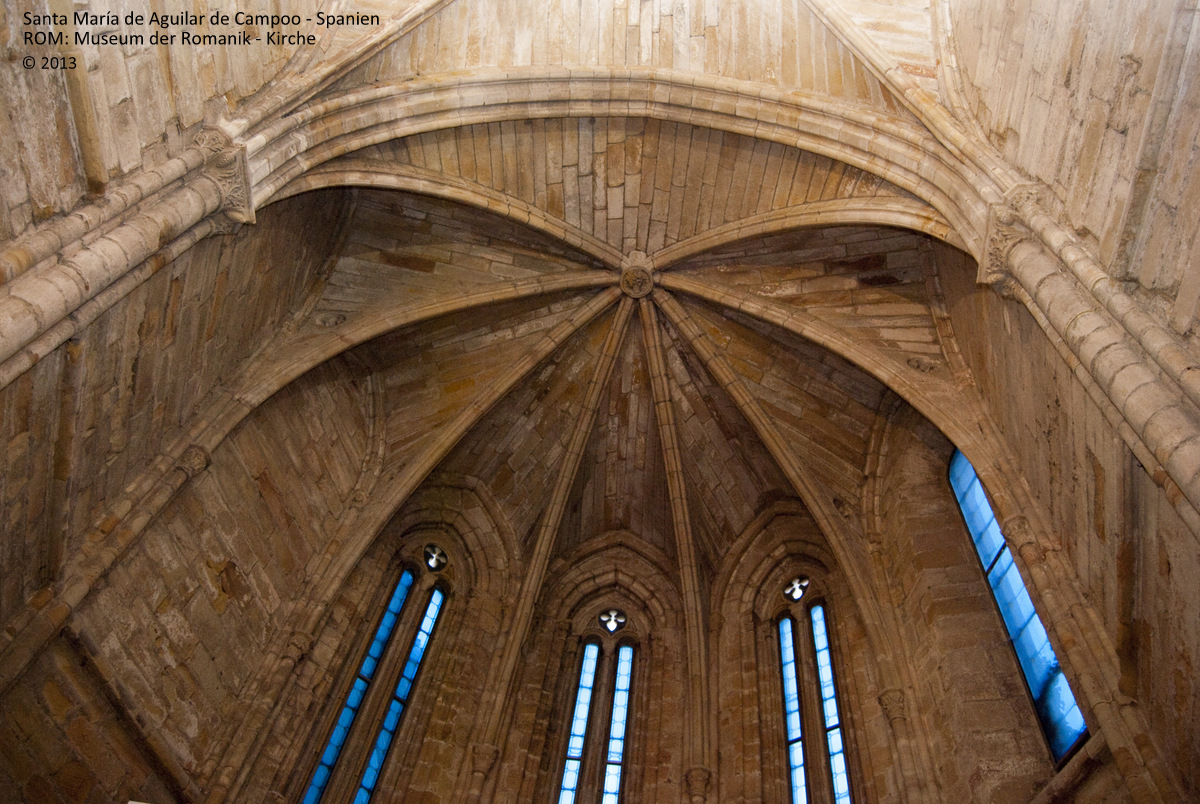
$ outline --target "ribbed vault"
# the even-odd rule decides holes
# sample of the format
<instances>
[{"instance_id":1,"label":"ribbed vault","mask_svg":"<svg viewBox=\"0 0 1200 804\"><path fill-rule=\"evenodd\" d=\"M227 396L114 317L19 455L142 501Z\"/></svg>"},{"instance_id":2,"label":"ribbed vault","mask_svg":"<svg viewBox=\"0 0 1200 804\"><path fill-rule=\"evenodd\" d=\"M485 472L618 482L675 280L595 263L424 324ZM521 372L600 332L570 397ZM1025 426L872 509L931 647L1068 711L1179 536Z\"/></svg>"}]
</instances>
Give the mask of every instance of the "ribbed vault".
<instances>
[{"instance_id":1,"label":"ribbed vault","mask_svg":"<svg viewBox=\"0 0 1200 804\"><path fill-rule=\"evenodd\" d=\"M924 236L881 227L837 226L798 230L732 242L659 269L633 238L609 238L628 251L618 264L486 211L444 200L383 190L360 191L341 248L310 317L332 331L352 331L370 317L396 316L397 302L436 308L452 298L470 300L379 335L353 348L362 363L373 367L384 397L384 455L376 505L399 507L424 484L465 476L487 489L514 533L525 567L507 641L492 661L495 696L486 702L472 741L494 744L504 724L506 693L520 672L520 650L551 567L610 544L616 533L625 547L666 565L680 595L688 659L686 764L712 765L715 736L702 716L709 691L706 648L711 590L737 539L766 511L785 501L817 522L863 606L874 607L863 556L861 497L872 427L887 396L887 384L824 345L727 303L739 291L812 317L832 332L843 332L896 370L947 383L949 372L936 320L931 258ZM839 187L844 168L829 164L818 186ZM511 282L533 283L518 297L487 291ZM669 184L660 207L669 209L682 189ZM355 537L352 552L365 551L369 540ZM624 231L617 217L609 235ZM549 277L560 283L537 289ZM640 219L634 204L627 220Z\"/></svg>"},{"instance_id":2,"label":"ribbed vault","mask_svg":"<svg viewBox=\"0 0 1200 804\"><path fill-rule=\"evenodd\" d=\"M838 354L787 329L686 291L697 284L720 296L742 292L801 311L873 348L879 358L934 381L948 371L928 293L928 252L920 235L860 226L803 230L748 240L703 253L653 274L654 291L637 299L595 287L549 289L512 300L484 293L463 308L398 328L357 348L382 377L388 401L386 470L402 474L437 452L438 471L476 476L501 500L520 540L532 539L557 481L569 491L561 522L561 550L613 530L628 530L669 554L676 549L669 499L684 498L698 566L716 566L729 541L767 502L796 492L747 415L746 402L727 386L733 376L828 498L851 515L857 506L869 432L886 385ZM616 286L621 272L537 232L454 203L373 190L361 193L341 251L312 315L337 331L401 298L426 304L496 282L572 276ZM500 395L447 444L446 425L499 389ZM547 335L591 305L599 311L547 349ZM590 422L574 471L562 478L568 446L583 423ZM507 388L497 389L502 376L522 361L533 364ZM687 282L685 293L665 288L675 278ZM720 361L698 351L699 336ZM667 441L679 458L675 465L663 451ZM604 367L606 340L616 349ZM648 309L635 315L622 304ZM589 384L600 383L589 404Z\"/></svg>"},{"instance_id":3,"label":"ribbed vault","mask_svg":"<svg viewBox=\"0 0 1200 804\"><path fill-rule=\"evenodd\" d=\"M744 3L607 0L295 0L309 44L162 50L85 48L71 76L0 65L13 113L0 116L0 445L4 532L0 578L0 799L239 800L299 797L360 635L369 638L373 591L397 562L419 561L425 533L445 534L458 627L413 722L429 726L390 766L417 769L394 796L462 801L547 799L559 688L598 605L628 605L655 649L655 705L641 800L783 800L782 731L760 717L778 697L771 629L783 584L801 572L827 578L836 611L865 801L1065 799L1180 801L1196 788L1196 566L1200 476L1194 231L1198 33L1189 4L980 4L938 0L776 0ZM1092 731L1087 747L1061 768L1040 755L1035 725L1010 718L1025 701L944 475L953 447L973 462ZM317 9L379 15L349 26L316 26Z\"/></svg>"}]
</instances>

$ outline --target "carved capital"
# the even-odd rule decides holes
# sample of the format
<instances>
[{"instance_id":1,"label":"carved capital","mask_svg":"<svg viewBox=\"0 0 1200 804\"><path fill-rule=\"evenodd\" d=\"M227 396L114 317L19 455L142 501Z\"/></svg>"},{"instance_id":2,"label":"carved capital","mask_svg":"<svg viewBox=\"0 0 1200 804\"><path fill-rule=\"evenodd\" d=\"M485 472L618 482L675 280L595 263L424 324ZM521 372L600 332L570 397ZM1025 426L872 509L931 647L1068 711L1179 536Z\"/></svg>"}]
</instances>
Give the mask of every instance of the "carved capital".
<instances>
[{"instance_id":1,"label":"carved capital","mask_svg":"<svg viewBox=\"0 0 1200 804\"><path fill-rule=\"evenodd\" d=\"M176 465L190 479L200 472L204 471L210 465L210 457L207 450L193 443L183 451Z\"/></svg>"},{"instance_id":2,"label":"carved capital","mask_svg":"<svg viewBox=\"0 0 1200 804\"><path fill-rule=\"evenodd\" d=\"M1000 528L1009 544L1014 546L1026 560L1045 560L1046 554L1038 540L1033 538L1033 530L1027 517L1023 514L1014 514L1010 516L1004 517L1000 524Z\"/></svg>"},{"instance_id":3,"label":"carved capital","mask_svg":"<svg viewBox=\"0 0 1200 804\"><path fill-rule=\"evenodd\" d=\"M942 366L942 361L937 358L917 355L907 358L906 363L908 366L922 373L929 374L939 370Z\"/></svg>"},{"instance_id":4,"label":"carved capital","mask_svg":"<svg viewBox=\"0 0 1200 804\"><path fill-rule=\"evenodd\" d=\"M1027 219L1038 209L1040 194L1040 185L1033 183L1023 183L1012 186L1004 195L1006 200L1013 209L1019 212Z\"/></svg>"},{"instance_id":5,"label":"carved capital","mask_svg":"<svg viewBox=\"0 0 1200 804\"><path fill-rule=\"evenodd\" d=\"M685 788L692 804L703 804L706 800L711 778L711 774L708 769L701 767L695 767L685 773Z\"/></svg>"},{"instance_id":6,"label":"carved capital","mask_svg":"<svg viewBox=\"0 0 1200 804\"><path fill-rule=\"evenodd\" d=\"M1011 539L1019 541L1026 540L1030 532L1030 528L1027 517L1023 514L1014 514L1004 518L1001 522L1002 531Z\"/></svg>"},{"instance_id":7,"label":"carved capital","mask_svg":"<svg viewBox=\"0 0 1200 804\"><path fill-rule=\"evenodd\" d=\"M307 654L311 647L314 640L312 636L306 633L297 631L292 633L284 650L284 657L292 661L293 664L297 663Z\"/></svg>"},{"instance_id":8,"label":"carved capital","mask_svg":"<svg viewBox=\"0 0 1200 804\"><path fill-rule=\"evenodd\" d=\"M979 264L976 283L992 285L1003 297L1012 298L1015 287L1014 280L1008 266L1008 258L1013 249L1021 240L1031 237L1029 230L1019 223L1016 209L1008 204L993 204L990 209L983 257Z\"/></svg>"},{"instance_id":9,"label":"carved capital","mask_svg":"<svg viewBox=\"0 0 1200 804\"><path fill-rule=\"evenodd\" d=\"M209 218L213 223L212 235L222 235L233 234L240 230L243 224L228 217L222 214Z\"/></svg>"},{"instance_id":10,"label":"carved capital","mask_svg":"<svg viewBox=\"0 0 1200 804\"><path fill-rule=\"evenodd\" d=\"M471 746L471 765L473 773L486 777L497 760L500 754L498 747L490 744L480 744L478 743Z\"/></svg>"},{"instance_id":11,"label":"carved capital","mask_svg":"<svg viewBox=\"0 0 1200 804\"><path fill-rule=\"evenodd\" d=\"M207 161L214 156L232 145L231 139L223 132L216 128L210 127L205 127L196 134L192 144L201 150Z\"/></svg>"},{"instance_id":12,"label":"carved capital","mask_svg":"<svg viewBox=\"0 0 1200 804\"><path fill-rule=\"evenodd\" d=\"M894 723L898 720L906 719L907 715L906 699L903 691L899 689L889 689L880 694L879 699L880 704L889 720L889 722Z\"/></svg>"},{"instance_id":13,"label":"carved capital","mask_svg":"<svg viewBox=\"0 0 1200 804\"><path fill-rule=\"evenodd\" d=\"M219 187L222 200L222 211L225 217L236 224L256 222L251 195L252 186L245 146L234 143L227 135L215 128L204 128L197 134L193 144L205 154L205 170Z\"/></svg>"}]
</instances>

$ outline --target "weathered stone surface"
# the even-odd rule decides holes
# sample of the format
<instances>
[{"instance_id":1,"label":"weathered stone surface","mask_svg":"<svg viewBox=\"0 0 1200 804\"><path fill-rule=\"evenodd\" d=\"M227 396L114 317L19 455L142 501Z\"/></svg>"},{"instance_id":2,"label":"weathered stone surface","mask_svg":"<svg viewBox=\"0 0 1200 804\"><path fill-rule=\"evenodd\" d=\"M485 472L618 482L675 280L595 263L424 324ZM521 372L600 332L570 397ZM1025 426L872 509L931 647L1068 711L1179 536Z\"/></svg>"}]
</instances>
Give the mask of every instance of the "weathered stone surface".
<instances>
[{"instance_id":1,"label":"weathered stone surface","mask_svg":"<svg viewBox=\"0 0 1200 804\"><path fill-rule=\"evenodd\" d=\"M531 801L556 797L584 643L603 646L581 778L584 799L599 788L617 645L636 646L623 784L626 800L709 802L789 799L777 622L825 604L852 790L861 801L1177 801L1199 796L1200 383L1195 335L1197 56L1194 10L1141 3L1031 5L801 0L773 4L362 0L379 24L329 29L318 47L73 47L79 73L23 69L16 6L6 1L0 23L0 613L0 799L19 801L280 801L301 799L402 567L417 579L329 785L327 801L350 797L433 589L447 601L379 783L397 801ZM1055 767L945 477L955 445L975 463L1092 733L1079 755ZM796 654L812 789L827 788L812 643L801 628ZM811 582L799 603L781 593L800 574ZM615 635L597 617L613 607L627 616ZM301 0L269 10L311 16L317 7ZM423 563L428 543L449 558L444 568Z\"/></svg>"}]
</instances>

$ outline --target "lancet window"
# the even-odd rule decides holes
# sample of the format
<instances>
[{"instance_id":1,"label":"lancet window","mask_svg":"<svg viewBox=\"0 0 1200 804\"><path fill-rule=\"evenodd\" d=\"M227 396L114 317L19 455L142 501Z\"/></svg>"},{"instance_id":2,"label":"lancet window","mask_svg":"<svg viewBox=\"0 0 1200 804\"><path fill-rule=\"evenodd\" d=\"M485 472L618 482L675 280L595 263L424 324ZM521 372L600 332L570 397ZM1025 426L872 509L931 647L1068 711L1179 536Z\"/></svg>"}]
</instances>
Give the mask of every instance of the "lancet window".
<instances>
[{"instance_id":1,"label":"lancet window","mask_svg":"<svg viewBox=\"0 0 1200 804\"><path fill-rule=\"evenodd\" d=\"M839 703L835 669L825 602L809 600L810 580L804 576L797 576L784 585L783 596L789 607L777 619L777 629L790 792L792 804L831 801L837 804L850 804L852 797L844 728Z\"/></svg>"},{"instance_id":2,"label":"lancet window","mask_svg":"<svg viewBox=\"0 0 1200 804\"><path fill-rule=\"evenodd\" d=\"M950 481L1021 668L1055 761L1061 760L1080 741L1086 730L1085 722L1042 623L999 527L988 499L973 467L961 452L956 451L950 462Z\"/></svg>"},{"instance_id":3,"label":"lancet window","mask_svg":"<svg viewBox=\"0 0 1200 804\"><path fill-rule=\"evenodd\" d=\"M367 804L372 797L409 704L446 601L446 590L436 575L447 565L447 555L440 547L431 544L424 547L422 568L408 567L402 571L375 626L374 632L328 737L302 801L307 804L330 800L351 800L358 804Z\"/></svg>"},{"instance_id":4,"label":"lancet window","mask_svg":"<svg viewBox=\"0 0 1200 804\"><path fill-rule=\"evenodd\" d=\"M627 747L632 706L632 691L636 646L631 640L618 638L617 634L626 626L627 616L618 609L606 609L598 615L599 634L588 636L583 643L577 683L571 701L570 726L557 801L561 804L574 804L578 801L598 801L602 804L618 804L621 800L623 777L628 755Z\"/></svg>"}]
</instances>

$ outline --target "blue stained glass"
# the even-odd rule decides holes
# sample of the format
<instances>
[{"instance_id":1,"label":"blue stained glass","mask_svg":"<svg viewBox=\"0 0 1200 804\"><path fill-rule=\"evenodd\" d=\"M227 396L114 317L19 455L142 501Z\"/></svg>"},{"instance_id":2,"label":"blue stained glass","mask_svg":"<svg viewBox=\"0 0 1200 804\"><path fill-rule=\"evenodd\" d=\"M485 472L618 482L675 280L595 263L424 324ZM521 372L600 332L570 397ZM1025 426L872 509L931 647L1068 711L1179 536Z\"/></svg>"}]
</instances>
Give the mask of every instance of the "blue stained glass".
<instances>
[{"instance_id":1,"label":"blue stained glass","mask_svg":"<svg viewBox=\"0 0 1200 804\"><path fill-rule=\"evenodd\" d=\"M573 804L578 783L579 769L581 764L579 760L570 759L565 763L562 788L560 794L559 804Z\"/></svg>"},{"instance_id":2,"label":"blue stained glass","mask_svg":"<svg viewBox=\"0 0 1200 804\"><path fill-rule=\"evenodd\" d=\"M788 750L793 804L805 804L807 798L799 699L792 622L790 618L784 617L778 625L780 639L785 715L787 727Z\"/></svg>"},{"instance_id":3,"label":"blue stained glass","mask_svg":"<svg viewBox=\"0 0 1200 804\"><path fill-rule=\"evenodd\" d=\"M988 580L1035 704L1036 710L1056 760L1061 759L1086 731L1086 725L1025 585L1003 540L979 480L972 466L961 452L956 451L951 461L950 480L980 557L988 574ZM998 539L999 547L994 548L992 539ZM982 528L989 528L995 532L982 532Z\"/></svg>"},{"instance_id":4,"label":"blue stained glass","mask_svg":"<svg viewBox=\"0 0 1200 804\"><path fill-rule=\"evenodd\" d=\"M617 804L619 796L621 773L621 766L617 764L611 764L606 767L602 800L601 804Z\"/></svg>"},{"instance_id":5,"label":"blue stained glass","mask_svg":"<svg viewBox=\"0 0 1200 804\"><path fill-rule=\"evenodd\" d=\"M586 734L596 670L599 654L599 644L590 643L585 646L573 713L571 729L559 800L560 804L572 804L575 796Z\"/></svg>"},{"instance_id":6,"label":"blue stained glass","mask_svg":"<svg viewBox=\"0 0 1200 804\"><path fill-rule=\"evenodd\" d=\"M380 656L391 638L397 618L405 603L414 579L413 573L406 570L398 581L343 707L304 798L305 804L316 804L321 798L327 783L372 677Z\"/></svg>"},{"instance_id":7,"label":"blue stained glass","mask_svg":"<svg viewBox=\"0 0 1200 804\"><path fill-rule=\"evenodd\" d=\"M629 694L632 674L633 648L627 645L619 648L612 712L607 762L605 770L604 792L601 804L618 804L623 757L625 727L628 715Z\"/></svg>"},{"instance_id":8,"label":"blue stained glass","mask_svg":"<svg viewBox=\"0 0 1200 804\"><path fill-rule=\"evenodd\" d=\"M816 655L816 660L822 700L835 803L848 804L850 797L848 775L837 707L831 656L823 606L815 605L809 610Z\"/></svg>"},{"instance_id":9,"label":"blue stained glass","mask_svg":"<svg viewBox=\"0 0 1200 804\"><path fill-rule=\"evenodd\" d=\"M791 768L791 781L793 801L797 804L805 804L807 796L805 772L802 741L798 741L789 745L789 761Z\"/></svg>"},{"instance_id":10,"label":"blue stained glass","mask_svg":"<svg viewBox=\"0 0 1200 804\"><path fill-rule=\"evenodd\" d=\"M444 599L444 593L436 588L432 593L418 631L410 648L407 660L370 755L355 798L356 804L367 804L383 766L389 749L406 707L412 686L439 615Z\"/></svg>"}]
</instances>

